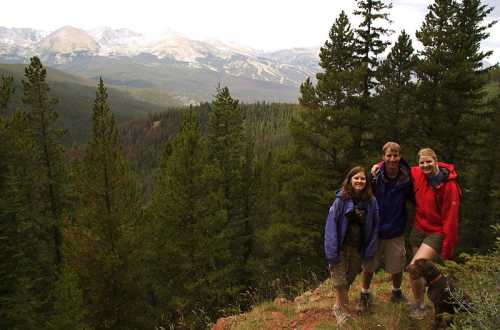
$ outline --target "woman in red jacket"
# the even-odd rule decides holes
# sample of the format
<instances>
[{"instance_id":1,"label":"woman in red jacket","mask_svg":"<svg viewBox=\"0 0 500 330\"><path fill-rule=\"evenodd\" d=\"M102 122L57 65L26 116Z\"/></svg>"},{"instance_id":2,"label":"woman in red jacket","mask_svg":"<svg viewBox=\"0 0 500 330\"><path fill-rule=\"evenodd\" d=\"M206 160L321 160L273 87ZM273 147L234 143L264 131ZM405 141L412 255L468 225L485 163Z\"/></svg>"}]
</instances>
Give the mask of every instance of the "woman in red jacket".
<instances>
[{"instance_id":1,"label":"woman in red jacket","mask_svg":"<svg viewBox=\"0 0 500 330\"><path fill-rule=\"evenodd\" d=\"M415 197L415 224L410 236L410 242L414 255L411 264L418 259L426 259L431 260L440 255L444 260L452 257L458 236L458 223L460 200L460 189L456 180L457 174L453 165L438 161L436 153L431 148L423 148L418 153L418 166L412 167L411 172ZM420 319L424 317L424 283L420 280L411 281L415 301L410 314L415 318Z\"/></svg>"}]
</instances>

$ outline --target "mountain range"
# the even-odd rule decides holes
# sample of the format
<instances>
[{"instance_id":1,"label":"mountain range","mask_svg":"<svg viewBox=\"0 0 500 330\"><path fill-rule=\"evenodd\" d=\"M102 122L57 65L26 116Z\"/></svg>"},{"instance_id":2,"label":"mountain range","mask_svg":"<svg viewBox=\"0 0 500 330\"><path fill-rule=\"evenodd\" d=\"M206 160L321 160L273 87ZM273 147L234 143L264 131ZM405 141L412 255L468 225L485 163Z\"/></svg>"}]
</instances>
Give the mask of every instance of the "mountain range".
<instances>
[{"instance_id":1,"label":"mountain range","mask_svg":"<svg viewBox=\"0 0 500 330\"><path fill-rule=\"evenodd\" d=\"M76 75L92 79L102 76L108 85L132 88L151 89L173 95L178 103L185 104L196 103L211 100L219 84L229 87L233 95L244 102L266 101L277 102L297 102L300 84L308 77L313 78L319 70L318 61L319 48L298 48L269 52L262 51L216 40L201 41L192 39L170 30L154 39L128 29L115 29L104 27L86 31L70 26L66 26L50 33L28 28L12 28L0 27L0 63L27 63L30 57L35 55L40 57L45 65Z\"/></svg>"}]
</instances>

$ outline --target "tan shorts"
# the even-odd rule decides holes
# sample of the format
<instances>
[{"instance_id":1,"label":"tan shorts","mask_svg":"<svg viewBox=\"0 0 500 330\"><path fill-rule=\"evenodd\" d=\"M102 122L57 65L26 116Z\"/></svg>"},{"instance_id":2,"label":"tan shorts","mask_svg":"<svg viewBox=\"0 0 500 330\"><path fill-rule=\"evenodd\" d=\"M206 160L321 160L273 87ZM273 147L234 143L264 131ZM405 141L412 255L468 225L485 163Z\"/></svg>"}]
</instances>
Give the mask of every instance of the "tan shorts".
<instances>
[{"instance_id":1,"label":"tan shorts","mask_svg":"<svg viewBox=\"0 0 500 330\"><path fill-rule=\"evenodd\" d=\"M344 286L349 287L353 282L355 278L361 271L361 257L359 252L356 248L350 247L344 247L340 254L340 261L332 266L330 270L330 274L332 278L333 284L335 288Z\"/></svg>"},{"instance_id":2,"label":"tan shorts","mask_svg":"<svg viewBox=\"0 0 500 330\"><path fill-rule=\"evenodd\" d=\"M438 254L440 253L443 239L443 235L438 233L434 233L428 234L421 231L414 227L410 234L409 240L412 248L416 249L423 243L433 248Z\"/></svg>"},{"instance_id":3,"label":"tan shorts","mask_svg":"<svg viewBox=\"0 0 500 330\"><path fill-rule=\"evenodd\" d=\"M371 260L363 264L363 270L367 272L375 272L380 264L382 262L383 262L385 270L390 273L393 274L399 273L403 271L406 265L406 257L405 240L404 235L390 239L380 239L378 243L377 251L375 257Z\"/></svg>"}]
</instances>

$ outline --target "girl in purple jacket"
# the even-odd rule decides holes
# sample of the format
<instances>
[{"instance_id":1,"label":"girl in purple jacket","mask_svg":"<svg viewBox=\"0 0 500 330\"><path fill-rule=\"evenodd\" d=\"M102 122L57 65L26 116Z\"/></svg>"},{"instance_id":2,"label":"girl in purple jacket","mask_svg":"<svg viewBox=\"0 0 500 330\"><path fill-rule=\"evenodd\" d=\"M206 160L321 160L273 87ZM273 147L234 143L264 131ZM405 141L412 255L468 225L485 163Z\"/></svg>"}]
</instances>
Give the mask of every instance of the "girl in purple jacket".
<instances>
[{"instance_id":1,"label":"girl in purple jacket","mask_svg":"<svg viewBox=\"0 0 500 330\"><path fill-rule=\"evenodd\" d=\"M356 276L361 270L361 264L372 259L375 255L377 245L379 220L377 203L370 186L367 182L367 172L363 167L357 166L350 170L345 179L341 189L337 192L335 201L330 208L325 229L325 252L336 294L336 302L333 310L339 324L345 322L349 316L348 303L348 291Z\"/></svg>"}]
</instances>

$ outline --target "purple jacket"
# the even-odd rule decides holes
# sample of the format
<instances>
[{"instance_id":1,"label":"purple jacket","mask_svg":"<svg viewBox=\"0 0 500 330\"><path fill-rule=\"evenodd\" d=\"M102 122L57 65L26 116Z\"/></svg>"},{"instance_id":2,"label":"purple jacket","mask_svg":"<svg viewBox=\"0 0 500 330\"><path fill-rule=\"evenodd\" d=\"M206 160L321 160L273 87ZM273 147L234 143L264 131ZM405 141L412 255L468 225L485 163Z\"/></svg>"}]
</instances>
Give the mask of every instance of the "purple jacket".
<instances>
[{"instance_id":1,"label":"purple jacket","mask_svg":"<svg viewBox=\"0 0 500 330\"><path fill-rule=\"evenodd\" d=\"M329 264L333 264L338 263L341 250L348 226L348 221L346 217L347 213L353 210L354 205L352 199L342 200L340 191L338 191L334 202L330 208L326 223L325 230L324 244L326 259ZM368 208L366 214L366 219L364 229L364 243L361 255L363 261L367 261L375 256L377 246L379 223L378 205L376 199L372 198L368 203Z\"/></svg>"}]
</instances>

